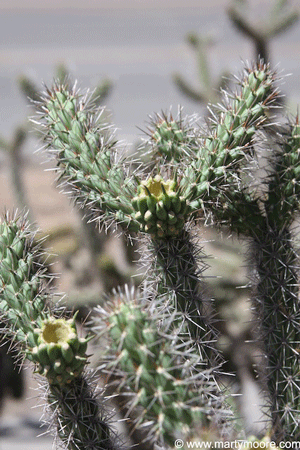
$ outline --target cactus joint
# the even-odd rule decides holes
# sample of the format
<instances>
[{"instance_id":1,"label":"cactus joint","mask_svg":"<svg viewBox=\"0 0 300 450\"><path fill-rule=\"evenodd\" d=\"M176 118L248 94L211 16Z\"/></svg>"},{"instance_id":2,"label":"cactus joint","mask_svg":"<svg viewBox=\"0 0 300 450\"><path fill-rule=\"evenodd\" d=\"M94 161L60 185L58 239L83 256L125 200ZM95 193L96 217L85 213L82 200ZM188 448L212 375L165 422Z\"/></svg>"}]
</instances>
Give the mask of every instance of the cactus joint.
<instances>
[{"instance_id":1,"label":"cactus joint","mask_svg":"<svg viewBox=\"0 0 300 450\"><path fill-rule=\"evenodd\" d=\"M132 199L132 204L136 212L135 218L140 224L140 230L150 234L154 239L158 239L178 236L184 227L189 209L185 198L179 195L179 191L175 180L170 180L164 181L160 175L156 175L154 178L150 177L147 181L142 181L138 188L138 195Z\"/></svg>"}]
</instances>

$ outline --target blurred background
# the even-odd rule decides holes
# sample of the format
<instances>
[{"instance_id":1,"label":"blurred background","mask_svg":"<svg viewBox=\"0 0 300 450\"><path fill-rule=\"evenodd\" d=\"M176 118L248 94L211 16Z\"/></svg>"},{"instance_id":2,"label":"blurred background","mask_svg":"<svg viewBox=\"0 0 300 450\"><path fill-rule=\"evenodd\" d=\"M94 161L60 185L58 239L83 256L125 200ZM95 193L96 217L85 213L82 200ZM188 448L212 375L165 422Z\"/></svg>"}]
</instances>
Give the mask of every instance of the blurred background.
<instances>
[{"instance_id":1,"label":"blurred background","mask_svg":"<svg viewBox=\"0 0 300 450\"><path fill-rule=\"evenodd\" d=\"M60 194L55 187L55 173L44 170L53 167L37 150L41 145L28 118L35 112L27 98L39 99L44 83L50 85L55 77L62 79L68 74L71 82L77 81L79 87L95 89L96 95L101 94L99 102L106 105L111 113L111 121L116 125L118 138L124 141L124 146L131 152L138 144L151 114L172 109L176 115L178 105L182 105L184 114L197 114L201 117L207 116L206 103L218 101L218 88L224 86L223 76L241 71L243 61L253 61L259 54L284 76L281 87L286 96L285 103L289 113L295 114L300 103L300 38L299 1L271 0L86 0L0 0L0 214L7 209L29 209L29 216L48 238L47 244L56 255L52 270L63 274L56 288L67 293L70 307L80 309L84 317L86 306L100 302L101 293L127 281L137 271L131 260L138 258L125 249L124 242L111 236L95 235L94 228L82 224L80 215L73 210L68 199ZM33 438L40 432L38 419L41 412L29 409L37 399L25 400L36 395L31 389L35 384L29 371L13 372L11 360L6 357L4 348L0 354L0 395L3 401L0 419L0 450L18 449L51 448L52 438ZM212 258L212 273L223 273L223 281L213 286L216 298L220 300L220 311L227 325L221 329L224 343L231 349L243 340L249 331L245 325L249 318L245 289L236 300L235 288L248 284L242 261L243 249L234 242L219 244L207 243L208 253L217 257L217 262ZM234 361L229 359L237 371L245 372L248 363ZM250 376L244 373L240 384L244 385ZM209 241L214 237L205 235Z\"/></svg>"}]
</instances>

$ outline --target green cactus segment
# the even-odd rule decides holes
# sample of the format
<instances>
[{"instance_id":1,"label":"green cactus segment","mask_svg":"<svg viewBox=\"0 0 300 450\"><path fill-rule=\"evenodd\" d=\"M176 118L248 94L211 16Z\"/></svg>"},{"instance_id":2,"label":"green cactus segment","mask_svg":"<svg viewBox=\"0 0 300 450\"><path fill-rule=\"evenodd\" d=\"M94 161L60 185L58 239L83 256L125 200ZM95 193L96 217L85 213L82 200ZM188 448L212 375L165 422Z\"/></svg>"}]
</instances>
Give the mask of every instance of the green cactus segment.
<instances>
[{"instance_id":1,"label":"green cactus segment","mask_svg":"<svg viewBox=\"0 0 300 450\"><path fill-rule=\"evenodd\" d=\"M135 427L149 430L148 440L157 441L162 437L164 443L173 444L176 433L183 432L187 433L192 429L195 420L201 420L209 413L214 401L212 393L213 383L211 374L202 367L202 373L195 374L192 369L201 363L198 353L192 349L191 345L174 334L174 324L178 320L174 318L164 325L161 333L157 326L157 318L153 318L150 313L134 300L126 301L122 297L122 302L117 301L110 312L105 311L106 316L103 321L103 310L100 310L103 332L109 335L109 342L107 352L109 357L115 354L113 361L107 363L108 370L116 376L121 377L118 389L122 394L124 387L126 397L131 399L127 405L130 411L134 406L141 409L136 420Z\"/></svg>"},{"instance_id":2,"label":"green cactus segment","mask_svg":"<svg viewBox=\"0 0 300 450\"><path fill-rule=\"evenodd\" d=\"M289 126L286 135L284 135L280 144L280 149L274 151L273 164L273 170L269 177L268 196L264 203L269 221L278 227L279 222L282 222L283 226L291 225L300 206L299 199L300 195L300 126L297 117L294 123Z\"/></svg>"},{"instance_id":3,"label":"green cactus segment","mask_svg":"<svg viewBox=\"0 0 300 450\"><path fill-rule=\"evenodd\" d=\"M163 114L162 116L158 115L154 118L149 131L151 135L150 144L152 148L154 155L161 157L166 161L180 162L181 160L194 154L198 151L199 145L195 131L191 124L187 123L180 116L176 119L173 119L172 115Z\"/></svg>"},{"instance_id":4,"label":"green cactus segment","mask_svg":"<svg viewBox=\"0 0 300 450\"><path fill-rule=\"evenodd\" d=\"M133 221L131 199L134 194L135 188L133 179L126 175L126 170L122 161L116 162L118 158L117 143L109 126L101 121L101 110L96 117L97 111L92 110L84 98L60 85L54 87L45 100L45 107L46 113L44 117L47 131L45 139L55 152L62 179L67 181L72 186L75 199L89 205L92 209L103 213L105 217L112 217L133 231L137 231L137 224Z\"/></svg>"},{"instance_id":5,"label":"green cactus segment","mask_svg":"<svg viewBox=\"0 0 300 450\"><path fill-rule=\"evenodd\" d=\"M70 383L66 385L50 385L50 391L48 397L48 401L53 414L52 420L57 428L57 433L60 440L68 450L112 450L122 448L118 445L116 436L109 424L99 397L95 391L92 382L84 377L80 376L72 379Z\"/></svg>"},{"instance_id":6,"label":"green cactus segment","mask_svg":"<svg viewBox=\"0 0 300 450\"><path fill-rule=\"evenodd\" d=\"M0 317L8 326L3 330L18 342L21 355L38 364L39 372L47 378L50 388L49 401L54 413L59 437L69 450L104 449L111 450L115 448L111 438L110 428L103 416L102 408L98 402L94 392L88 385L86 379L81 376L87 361L86 351L87 345L87 339L82 339L78 337L75 324L75 318L69 320L52 318L52 314L58 312L57 308L49 302L46 287L48 279L40 259L39 247L34 243L33 234L28 228L24 219L6 216L0 224Z\"/></svg>"},{"instance_id":7,"label":"green cactus segment","mask_svg":"<svg viewBox=\"0 0 300 450\"><path fill-rule=\"evenodd\" d=\"M78 337L74 318L69 320L49 318L41 323L41 327L34 330L34 335L37 345L29 351L31 355L32 360L39 364L39 373L47 377L50 384L67 384L80 375L84 368L87 362L86 350L87 348L87 339Z\"/></svg>"},{"instance_id":8,"label":"green cactus segment","mask_svg":"<svg viewBox=\"0 0 300 450\"><path fill-rule=\"evenodd\" d=\"M48 281L45 272L38 263L38 257L39 251L37 245L33 243L33 235L29 230L24 220L20 218L11 218L7 215L0 223L0 310L2 318L8 325L16 339L23 343L32 344L32 333L33 329L39 321L47 316L46 306L47 302L47 297L43 290L43 285Z\"/></svg>"},{"instance_id":9,"label":"green cactus segment","mask_svg":"<svg viewBox=\"0 0 300 450\"><path fill-rule=\"evenodd\" d=\"M281 138L271 157L271 168L269 172L268 189L264 204L264 225L259 227L253 227L253 261L255 261L255 272L259 278L256 282L257 295L254 301L256 311L261 320L261 334L263 338L268 362L268 372L267 381L270 394L270 405L273 428L272 435L276 442L287 440L291 441L300 439L299 427L300 391L299 362L300 323L299 302L299 258L293 247L293 241L290 229L299 210L300 180L300 128L297 119L295 123L290 125L287 132Z\"/></svg>"},{"instance_id":10,"label":"green cactus segment","mask_svg":"<svg viewBox=\"0 0 300 450\"><path fill-rule=\"evenodd\" d=\"M206 267L202 253L195 240L189 231L184 229L177 237L170 240L161 240L153 241L153 253L157 256L154 262L153 275L156 284L157 294L163 298L173 299L175 309L181 312L184 316L189 334L193 340L197 345L203 364L209 363L210 368L220 364L215 346L217 334L213 324L213 320L209 311L212 307L212 302L206 298L204 283L201 277L201 273Z\"/></svg>"},{"instance_id":11,"label":"green cactus segment","mask_svg":"<svg viewBox=\"0 0 300 450\"><path fill-rule=\"evenodd\" d=\"M241 84L240 92L235 94L229 99L227 98L222 109L216 113L216 121L212 124L196 158L186 170L185 177L182 178L181 184L186 195L192 202L194 209L210 210L218 203L225 203L228 190L234 204L234 192L240 193L240 172L242 164L246 162L253 153L252 141L256 130L264 125L267 120L267 113L278 92L273 88L274 75L267 66L259 64L252 69L247 69ZM214 212L220 221L222 220L222 208L217 208Z\"/></svg>"},{"instance_id":12,"label":"green cactus segment","mask_svg":"<svg viewBox=\"0 0 300 450\"><path fill-rule=\"evenodd\" d=\"M39 371L54 383L68 383L73 378L82 372L87 359L85 353L88 342L84 339L78 338L74 318L68 321L64 319L56 319L50 316L50 309L48 303L48 296L43 287L47 280L46 276L37 261L38 250L32 239L32 235L27 228L25 222L20 219L10 219L6 217L0 225L0 281L1 285L0 294L0 307L2 319L8 324L12 334L20 343L24 354L28 359L39 364Z\"/></svg>"},{"instance_id":13,"label":"green cactus segment","mask_svg":"<svg viewBox=\"0 0 300 450\"><path fill-rule=\"evenodd\" d=\"M257 236L254 243L254 249L253 260L257 262L255 268L259 278L257 284L257 293L254 304L257 315L260 319L261 335L264 342L267 359L268 370L267 381L270 394L270 402L272 423L273 427L272 434L273 439L278 443L286 440L290 442L300 439L299 425L300 415L300 386L299 363L300 325L298 267L298 257L292 247L291 235L289 231L281 227L277 229L270 229L269 223L264 230L256 230Z\"/></svg>"},{"instance_id":14,"label":"green cactus segment","mask_svg":"<svg viewBox=\"0 0 300 450\"><path fill-rule=\"evenodd\" d=\"M164 181L160 175L156 175L154 178L150 177L147 181L143 181L138 187L138 195L132 199L132 205L136 211L135 218L140 224L140 230L150 234L153 238L158 239L177 236L184 227L189 210L188 204L185 198L181 196L177 188L177 183L173 180Z\"/></svg>"}]
</instances>

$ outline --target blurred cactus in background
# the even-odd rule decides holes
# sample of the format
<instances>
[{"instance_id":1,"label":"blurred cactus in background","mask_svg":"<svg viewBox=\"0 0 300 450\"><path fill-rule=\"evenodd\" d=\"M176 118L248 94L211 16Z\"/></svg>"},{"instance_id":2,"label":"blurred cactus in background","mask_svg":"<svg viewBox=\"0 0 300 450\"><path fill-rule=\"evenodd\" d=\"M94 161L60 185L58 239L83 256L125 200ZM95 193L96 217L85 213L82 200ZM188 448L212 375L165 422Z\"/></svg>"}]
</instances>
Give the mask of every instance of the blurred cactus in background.
<instances>
[{"instance_id":1,"label":"blurred cactus in background","mask_svg":"<svg viewBox=\"0 0 300 450\"><path fill-rule=\"evenodd\" d=\"M176 439L191 440L246 438L245 434L237 435L234 418L238 419L228 378L224 372L224 357L219 347L218 318L214 302L205 278L208 261L199 239L199 226L228 230L247 243L252 307L255 314L253 321L260 357L264 362L261 403L257 408L257 420L265 408L268 419L263 430L275 443L299 441L300 382L298 366L299 348L299 262L295 243L296 231L293 227L299 208L300 171L299 166L300 128L297 117L284 123L284 110L274 107L280 96L276 75L264 61L245 67L232 92L223 92L223 104L213 108L213 119L203 128L196 117L184 117L181 110L176 117L169 113L155 115L146 133L146 138L135 156L127 155L116 136L113 126L105 120L105 108L94 103L88 93L83 93L65 81L57 80L36 103L38 125L50 154L55 160L60 184L79 206L89 211L93 220L108 229L115 228L127 236L128 244L138 241L144 280L138 289L122 287L95 309L91 317L88 335L79 338L74 319L53 299L44 265L32 234L22 218L7 214L1 222L0 295L1 316L6 326L4 334L11 337L20 350L20 358L31 359L47 387L47 399L53 412L53 423L58 441L70 449L118 448L122 439L116 437L111 427L104 393L96 398L86 367L88 361L87 346L90 336L95 338L99 373L105 381L112 397L119 399L118 408L123 408L130 434L139 429L141 438L137 444L152 448L156 445L166 448L172 447Z\"/></svg>"},{"instance_id":2,"label":"blurred cactus in background","mask_svg":"<svg viewBox=\"0 0 300 450\"><path fill-rule=\"evenodd\" d=\"M225 70L216 81L213 79L211 72L208 59L209 49L216 44L212 38L199 35L195 33L191 33L186 36L186 40L195 53L197 65L197 75L199 79L199 87L194 87L183 78L183 76L178 73L173 74L173 81L181 92L195 102L202 104L206 104L209 102L215 103L219 98L220 90L226 86L226 78L228 74Z\"/></svg>"},{"instance_id":3,"label":"blurred cactus in background","mask_svg":"<svg viewBox=\"0 0 300 450\"><path fill-rule=\"evenodd\" d=\"M251 17L251 2L247 0L232 0L230 5L227 10L228 16L232 24L246 37L251 40L255 49L254 55L254 59L259 58L267 63L271 63L270 52L270 41L274 38L290 29L299 20L299 11L291 6L290 0L277 0L271 3L273 4L268 16L264 15L257 20ZM192 100L201 104L216 103L219 99L221 89L226 87L228 80L228 69L226 68L216 80L211 71L209 64L209 51L212 45L216 44L212 38L198 34L194 32L186 35L186 40L195 53L197 65L197 75L199 79L199 87L194 87L182 77L184 76L177 73L173 75L173 81L182 93Z\"/></svg>"},{"instance_id":4,"label":"blurred cactus in background","mask_svg":"<svg viewBox=\"0 0 300 450\"><path fill-rule=\"evenodd\" d=\"M231 5L228 9L228 14L230 19L234 25L241 33L252 41L255 49L255 57L259 57L266 62L270 62L270 41L293 26L299 20L299 12L296 8L292 8L289 0L277 0L272 3L268 18L259 19L259 21L255 22L251 20L250 6L248 0L233 0Z\"/></svg>"}]
</instances>

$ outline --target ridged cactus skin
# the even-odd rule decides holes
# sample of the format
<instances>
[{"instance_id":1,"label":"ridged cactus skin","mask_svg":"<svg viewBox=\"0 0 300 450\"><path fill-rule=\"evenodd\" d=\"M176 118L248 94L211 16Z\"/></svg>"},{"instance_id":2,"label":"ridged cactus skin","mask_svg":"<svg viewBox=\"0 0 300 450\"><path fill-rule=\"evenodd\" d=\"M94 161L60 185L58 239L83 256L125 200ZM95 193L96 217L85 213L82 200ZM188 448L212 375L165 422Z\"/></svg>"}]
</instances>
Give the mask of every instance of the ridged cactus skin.
<instances>
[{"instance_id":1,"label":"ridged cactus skin","mask_svg":"<svg viewBox=\"0 0 300 450\"><path fill-rule=\"evenodd\" d=\"M229 208L229 218L236 210L235 219L235 228L243 233L244 229L243 204L249 200L243 189L241 176L244 172L240 169L246 165L253 152L253 139L257 130L267 125L268 121L268 113L278 94L274 86L274 73L266 66L261 63L251 68L246 68L240 83L240 89L234 93L225 97L224 102L220 110L215 112L214 120L208 128L198 151L185 171L181 181L185 194L190 200L193 207L196 211L201 210L208 216L211 212L218 224L223 221L223 212ZM255 202L251 207L255 210Z\"/></svg>"},{"instance_id":2,"label":"ridged cactus skin","mask_svg":"<svg viewBox=\"0 0 300 450\"><path fill-rule=\"evenodd\" d=\"M199 137L195 127L197 116L191 117L183 117L181 108L179 110L176 117L173 117L172 113L168 113L157 114L151 119L150 124L147 130L148 139L146 139L146 145L150 147L151 158L160 159L163 163L168 163L176 161L182 161L189 158L198 151L199 143Z\"/></svg>"},{"instance_id":3,"label":"ridged cactus skin","mask_svg":"<svg viewBox=\"0 0 300 450\"><path fill-rule=\"evenodd\" d=\"M13 338L20 341L25 346L33 346L34 342L33 335L33 328L39 325L41 321L47 317L48 313L48 298L45 291L45 287L49 281L49 277L47 277L46 270L39 261L40 255L39 245L34 243L33 236L25 219L7 214L0 223L0 301L1 315L5 323L7 323Z\"/></svg>"},{"instance_id":4,"label":"ridged cactus skin","mask_svg":"<svg viewBox=\"0 0 300 450\"><path fill-rule=\"evenodd\" d=\"M20 352L20 359L26 358L35 363L37 371L44 376L49 394L47 399L56 419L54 427L59 438L69 450L100 449L114 449L116 441L105 418L104 410L91 387L85 374L87 359L86 351L88 339L78 337L74 318L66 320L64 309L54 304L47 289L49 281L42 263L39 247L34 240L34 234L30 230L24 218L15 215L11 217L7 214L0 223L0 280L1 284L0 293L0 303L1 319L7 325L3 332L15 340Z\"/></svg>"},{"instance_id":5,"label":"ridged cactus skin","mask_svg":"<svg viewBox=\"0 0 300 450\"><path fill-rule=\"evenodd\" d=\"M126 287L124 292L117 292L112 300L103 307L97 307L93 323L94 330L100 341L107 340L106 356L107 360L102 370L107 371L113 385L118 381L116 388L126 401L126 411L137 410L133 426L146 431L148 441L162 445L173 446L176 437L190 435L200 426L206 426L210 423L227 419L229 414L224 401L224 395L215 380L211 368L206 368L200 355L182 324L182 314L165 315L159 308L153 309L146 303L142 293Z\"/></svg>"},{"instance_id":6,"label":"ridged cactus skin","mask_svg":"<svg viewBox=\"0 0 300 450\"><path fill-rule=\"evenodd\" d=\"M39 105L46 144L56 158L60 179L69 189L76 201L90 208L94 218L101 219L108 228L113 223L121 227L133 238L143 238L150 261L143 285L147 307L138 295L119 295L111 307L98 308L94 331L101 339L108 338L108 350L103 367L111 376L119 394L128 400L126 410L135 427L147 430L147 437L151 444L173 445L178 433L197 433L194 423L207 424L214 415L222 421L226 414L222 408L223 394L218 388L217 376L222 358L216 347L218 336L214 329L214 302L206 291L202 277L207 262L196 237L196 227L199 220L206 224L213 223L247 239L249 245L253 308L257 317L255 322L266 363L266 389L269 398L270 436L277 442L299 440L299 318L299 259L295 247L293 223L299 211L300 161L300 129L298 119L279 127L272 116L279 92L275 86L276 77L268 65L259 62L244 70L235 92L224 95L224 103L218 108L212 109L212 120L201 131L195 120L163 114L154 117L141 156L127 157L116 140L112 128L103 122L103 109L98 109L75 89L56 82ZM1 308L7 327L21 346L22 355L34 361L49 385L49 399L60 438L70 449L96 448L112 448L114 440L85 375L87 339L77 337L74 319L67 318L51 304L47 290L47 279L41 262L36 262L33 241L21 222L5 219L1 224L0 250ZM255 173L260 161L259 145L266 150L263 161L266 175L262 181ZM144 166L145 157L150 154L153 159Z\"/></svg>"},{"instance_id":7,"label":"ridged cactus skin","mask_svg":"<svg viewBox=\"0 0 300 450\"><path fill-rule=\"evenodd\" d=\"M106 412L106 407L100 397L101 393L97 392L93 381L85 374L75 378L70 383L62 386L55 385L51 385L48 391L47 400L52 417L51 422L58 439L69 450L118 450L123 448L122 444L110 423L111 419L110 415Z\"/></svg>"},{"instance_id":8,"label":"ridged cactus skin","mask_svg":"<svg viewBox=\"0 0 300 450\"><path fill-rule=\"evenodd\" d=\"M127 227L132 231L138 231L138 225L132 218L133 210L131 202L135 189L134 179L128 173L128 168L118 153L119 149L112 129L102 118L104 108L98 108L97 115L93 114L92 107L88 102L88 98L71 89L67 85L56 84L52 91L48 91L42 107L44 114L45 138L55 155L62 180L72 186L73 195L77 202L89 205L91 209L95 209L105 215L107 220L113 219Z\"/></svg>"},{"instance_id":9,"label":"ridged cactus skin","mask_svg":"<svg viewBox=\"0 0 300 450\"><path fill-rule=\"evenodd\" d=\"M218 335L214 327L213 313L214 309L213 302L207 295L202 273L206 267L206 258L201 248L198 243L198 239L193 230L185 229L175 237L169 240L156 240L151 243L151 252L155 255L155 259L152 264L152 273L154 286L153 289L156 294L158 302L170 302L169 308L175 305L175 310L181 311L187 323L187 329L190 336L197 344L199 352L203 360L203 364L207 363L210 367L219 366L222 359L216 350L215 345Z\"/></svg>"},{"instance_id":10,"label":"ridged cactus skin","mask_svg":"<svg viewBox=\"0 0 300 450\"><path fill-rule=\"evenodd\" d=\"M183 230L189 211L189 207L185 198L181 196L177 188L177 184L175 180L170 180L164 181L161 176L157 175L153 178L151 177L146 181L142 182L138 187L138 195L132 199L133 208L137 211L134 218L141 224L140 229L145 232L151 235L154 239L158 239L177 236Z\"/></svg>"}]
</instances>

